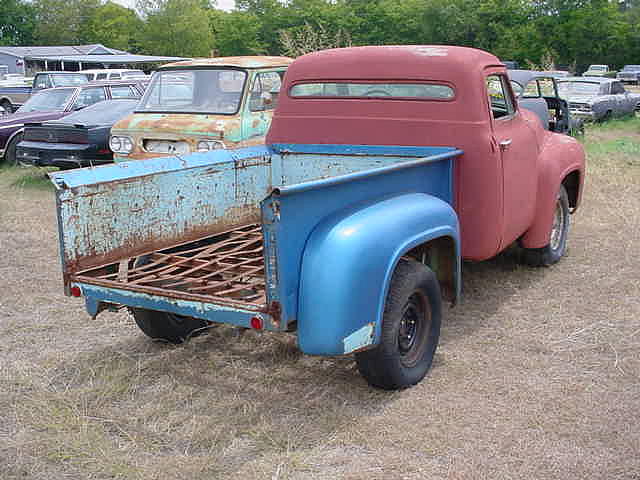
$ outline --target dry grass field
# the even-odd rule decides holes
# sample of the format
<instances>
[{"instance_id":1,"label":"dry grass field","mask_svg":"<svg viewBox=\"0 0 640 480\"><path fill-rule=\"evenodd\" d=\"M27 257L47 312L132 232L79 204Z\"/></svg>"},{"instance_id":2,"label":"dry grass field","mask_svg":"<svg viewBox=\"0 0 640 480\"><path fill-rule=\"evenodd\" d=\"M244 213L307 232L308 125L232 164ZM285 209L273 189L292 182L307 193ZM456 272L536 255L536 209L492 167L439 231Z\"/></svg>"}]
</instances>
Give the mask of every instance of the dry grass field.
<instances>
[{"instance_id":1,"label":"dry grass field","mask_svg":"<svg viewBox=\"0 0 640 480\"><path fill-rule=\"evenodd\" d=\"M568 256L551 269L520 267L513 250L489 262L464 265L464 301L445 313L441 343L432 371L420 385L394 394L371 389L358 374L351 359L303 357L295 348L295 337L247 332L220 326L180 347L154 343L143 335L126 313L103 313L93 322L84 311L82 300L62 296L53 194L41 170L0 169L0 476L1 480L114 479L573 479L640 480L640 118L588 127L584 141L588 151L588 175L582 209L572 218Z\"/></svg>"}]
</instances>

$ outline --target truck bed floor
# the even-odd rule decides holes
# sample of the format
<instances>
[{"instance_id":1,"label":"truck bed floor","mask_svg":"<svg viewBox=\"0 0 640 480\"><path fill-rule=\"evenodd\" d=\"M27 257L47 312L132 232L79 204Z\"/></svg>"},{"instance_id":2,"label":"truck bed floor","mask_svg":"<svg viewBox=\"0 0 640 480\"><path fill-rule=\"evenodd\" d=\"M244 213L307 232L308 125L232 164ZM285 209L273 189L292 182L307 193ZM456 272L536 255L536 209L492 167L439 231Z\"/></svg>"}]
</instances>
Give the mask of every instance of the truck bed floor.
<instances>
[{"instance_id":1,"label":"truck bed floor","mask_svg":"<svg viewBox=\"0 0 640 480\"><path fill-rule=\"evenodd\" d=\"M214 302L218 300L249 304L253 306L266 304L262 232L259 224L251 224L243 226L186 244L136 257L128 258L116 263L80 272L73 276L74 280L86 283L172 297Z\"/></svg>"}]
</instances>

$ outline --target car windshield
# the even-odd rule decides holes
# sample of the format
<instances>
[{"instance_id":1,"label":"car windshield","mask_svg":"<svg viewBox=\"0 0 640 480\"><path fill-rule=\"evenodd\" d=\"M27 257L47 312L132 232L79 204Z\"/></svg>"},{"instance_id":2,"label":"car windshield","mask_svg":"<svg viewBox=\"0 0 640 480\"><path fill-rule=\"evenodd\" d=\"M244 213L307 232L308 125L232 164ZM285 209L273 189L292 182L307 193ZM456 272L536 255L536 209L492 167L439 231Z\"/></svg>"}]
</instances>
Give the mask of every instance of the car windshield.
<instances>
[{"instance_id":1,"label":"car windshield","mask_svg":"<svg viewBox=\"0 0 640 480\"><path fill-rule=\"evenodd\" d=\"M129 114L133 112L138 103L138 100L108 100L99 102L73 113L58 121L59 123L92 125L101 124L112 124Z\"/></svg>"},{"instance_id":2,"label":"car windshield","mask_svg":"<svg viewBox=\"0 0 640 480\"><path fill-rule=\"evenodd\" d=\"M81 85L87 83L88 77L84 74L50 74L52 81L54 87L60 87Z\"/></svg>"},{"instance_id":3,"label":"car windshield","mask_svg":"<svg viewBox=\"0 0 640 480\"><path fill-rule=\"evenodd\" d=\"M588 69L591 71L606 71L606 66L600 65L593 65Z\"/></svg>"},{"instance_id":4,"label":"car windshield","mask_svg":"<svg viewBox=\"0 0 640 480\"><path fill-rule=\"evenodd\" d=\"M623 71L640 71L640 65L626 65L628 66L624 66Z\"/></svg>"},{"instance_id":5,"label":"car windshield","mask_svg":"<svg viewBox=\"0 0 640 480\"><path fill-rule=\"evenodd\" d=\"M63 88L59 89L45 90L34 95L30 98L19 108L17 112L22 113L38 111L63 111L69 101L75 90L74 88Z\"/></svg>"},{"instance_id":6,"label":"car windshield","mask_svg":"<svg viewBox=\"0 0 640 480\"><path fill-rule=\"evenodd\" d=\"M595 82L569 81L562 81L558 83L558 90L561 95L573 94L582 95L597 95L599 92L600 84Z\"/></svg>"},{"instance_id":7,"label":"car windshield","mask_svg":"<svg viewBox=\"0 0 640 480\"><path fill-rule=\"evenodd\" d=\"M194 113L233 114L238 111L241 101L247 74L240 70L218 69L203 69L201 70L162 71L155 74L137 111L142 112L173 112Z\"/></svg>"}]
</instances>

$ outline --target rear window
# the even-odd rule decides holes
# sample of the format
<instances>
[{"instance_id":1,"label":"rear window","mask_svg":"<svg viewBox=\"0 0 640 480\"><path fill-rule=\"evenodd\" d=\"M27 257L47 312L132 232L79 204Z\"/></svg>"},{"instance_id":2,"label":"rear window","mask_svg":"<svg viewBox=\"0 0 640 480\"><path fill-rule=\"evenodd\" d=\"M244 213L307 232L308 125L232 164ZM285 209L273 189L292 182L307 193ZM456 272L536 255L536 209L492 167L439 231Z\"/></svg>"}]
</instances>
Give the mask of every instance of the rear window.
<instances>
[{"instance_id":1,"label":"rear window","mask_svg":"<svg viewBox=\"0 0 640 480\"><path fill-rule=\"evenodd\" d=\"M334 97L357 98L394 98L428 100L450 100L454 98L455 92L450 86L433 83L406 83L396 82L382 83L320 82L295 84L288 93L294 98L305 97Z\"/></svg>"}]
</instances>

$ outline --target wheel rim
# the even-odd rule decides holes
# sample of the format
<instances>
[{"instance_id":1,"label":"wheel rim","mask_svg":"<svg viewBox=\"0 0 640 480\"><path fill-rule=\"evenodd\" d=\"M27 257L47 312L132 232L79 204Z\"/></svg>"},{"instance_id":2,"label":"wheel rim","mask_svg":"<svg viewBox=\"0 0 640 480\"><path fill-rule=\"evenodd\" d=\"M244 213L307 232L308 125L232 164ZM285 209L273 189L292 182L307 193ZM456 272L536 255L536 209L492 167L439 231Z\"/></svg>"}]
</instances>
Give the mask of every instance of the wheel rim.
<instances>
[{"instance_id":1,"label":"wheel rim","mask_svg":"<svg viewBox=\"0 0 640 480\"><path fill-rule=\"evenodd\" d=\"M561 245L564 228L566 220L564 210L559 199L555 210L550 240L550 245L551 249L555 251L559 249Z\"/></svg>"},{"instance_id":2,"label":"wheel rim","mask_svg":"<svg viewBox=\"0 0 640 480\"><path fill-rule=\"evenodd\" d=\"M408 367L415 366L424 354L428 339L428 334L431 324L431 314L426 297L420 292L414 292L409 298L404 307L398 331L398 336L397 340L399 353L403 364Z\"/></svg>"}]
</instances>

